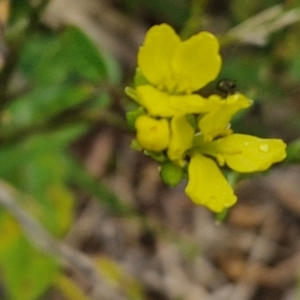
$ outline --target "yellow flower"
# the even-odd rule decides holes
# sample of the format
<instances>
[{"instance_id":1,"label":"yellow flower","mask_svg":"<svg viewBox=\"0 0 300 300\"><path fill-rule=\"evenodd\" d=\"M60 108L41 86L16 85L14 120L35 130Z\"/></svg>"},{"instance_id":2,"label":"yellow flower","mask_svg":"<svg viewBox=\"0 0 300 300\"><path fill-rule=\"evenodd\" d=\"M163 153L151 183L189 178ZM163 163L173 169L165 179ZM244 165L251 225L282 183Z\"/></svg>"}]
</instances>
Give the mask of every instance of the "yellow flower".
<instances>
[{"instance_id":1,"label":"yellow flower","mask_svg":"<svg viewBox=\"0 0 300 300\"><path fill-rule=\"evenodd\" d=\"M148 85L144 85L142 86L138 86L135 91L135 95L136 100L140 105L146 109L149 115L163 117L171 117L175 115L181 114L198 113L202 113L208 111L210 104L203 98L199 95L195 94L187 95L170 95L164 92L158 90L152 86Z\"/></svg>"},{"instance_id":2,"label":"yellow flower","mask_svg":"<svg viewBox=\"0 0 300 300\"><path fill-rule=\"evenodd\" d=\"M188 170L189 180L186 188L186 192L193 202L207 206L208 208L217 213L231 206L236 202L236 198L231 187L222 174L217 165L212 158L215 157L220 166L224 166L225 162L231 169L243 173L263 171L269 168L271 165L284 159L286 155L285 149L286 145L281 139L263 139L253 136L241 134L232 134L215 140L208 143L201 134L195 137L194 142L194 149L191 154L191 158Z\"/></svg>"},{"instance_id":3,"label":"yellow flower","mask_svg":"<svg viewBox=\"0 0 300 300\"><path fill-rule=\"evenodd\" d=\"M198 124L200 131L203 135L205 140L210 141L216 137L222 135L226 135L232 131L228 130L230 121L235 113L240 110L248 107L253 103L243 95L239 93L234 93L236 94L230 95L225 99L223 99L217 95L213 95L208 98L207 108L210 104L210 109L207 114L203 115L203 117L199 120Z\"/></svg>"},{"instance_id":4,"label":"yellow flower","mask_svg":"<svg viewBox=\"0 0 300 300\"><path fill-rule=\"evenodd\" d=\"M198 114L208 111L208 104L206 100L199 95L191 93L203 87L208 83L216 78L220 70L221 64L221 58L219 54L219 45L215 36L207 32L201 32L182 42L170 25L164 24L151 27L146 35L145 40L138 53L138 69L139 79L142 75L146 80L139 80L134 91L127 89L129 96L139 103L152 116L167 117L171 117L178 114L186 114L191 113Z\"/></svg>"},{"instance_id":5,"label":"yellow flower","mask_svg":"<svg viewBox=\"0 0 300 300\"><path fill-rule=\"evenodd\" d=\"M184 165L184 158L187 150L189 150L192 146L194 136L195 132L194 128L192 127L184 115L179 115L172 118L170 123L171 127L171 133L170 140L167 153L170 160L180 165Z\"/></svg>"},{"instance_id":6,"label":"yellow flower","mask_svg":"<svg viewBox=\"0 0 300 300\"><path fill-rule=\"evenodd\" d=\"M179 37L175 32L172 27L166 24L162 24L151 27L147 32L144 43L140 48L138 55L138 66L143 75L150 83L160 90L164 90L172 94L190 93L203 87L208 83L216 78L220 70L221 64L221 58L219 54L219 45L215 36L208 32L201 32L182 42Z\"/></svg>"},{"instance_id":7,"label":"yellow flower","mask_svg":"<svg viewBox=\"0 0 300 300\"><path fill-rule=\"evenodd\" d=\"M253 136L242 134L231 134L231 135L218 139L215 141L203 145L202 151L209 155L215 156L221 165L225 163L232 169L238 172L245 173L255 172L267 170L273 164L282 161L286 156L286 150L285 152L286 145L281 139L264 139Z\"/></svg>"},{"instance_id":8,"label":"yellow flower","mask_svg":"<svg viewBox=\"0 0 300 300\"><path fill-rule=\"evenodd\" d=\"M139 144L145 149L151 151L159 152L165 150L167 147L169 142L170 134L169 124L167 120L163 119L158 120L150 117L147 115L143 115L138 117L135 123L135 127L137 131L137 135L136 137Z\"/></svg>"},{"instance_id":9,"label":"yellow flower","mask_svg":"<svg viewBox=\"0 0 300 300\"><path fill-rule=\"evenodd\" d=\"M211 210L217 213L221 212L225 209L230 207L236 203L237 199L232 189L216 164L212 159L205 156L200 153L195 153L191 158L188 169L189 179L185 191L191 200L196 204L205 206Z\"/></svg>"},{"instance_id":10,"label":"yellow flower","mask_svg":"<svg viewBox=\"0 0 300 300\"><path fill-rule=\"evenodd\" d=\"M179 182L188 164L188 182L185 191L194 203L204 205L214 212L219 213L235 204L237 199L232 188L219 168L225 165L236 171L244 173L262 171L268 169L271 165L284 159L286 155L285 149L287 145L280 139L263 139L253 136L241 134L235 134L230 128L230 122L232 118L239 110L248 108L253 102L240 93L229 94L225 99L217 95L212 95L206 99L195 92L216 78L220 70L221 64L221 58L219 54L219 45L216 37L207 32L201 32L183 41L167 23L151 27L146 35L145 40L138 53L138 67L135 79L135 88L126 88L126 93L142 107L142 114L135 120L135 127L137 132L136 139L139 145L146 150L157 152L163 156L164 168L163 177L165 181L174 185ZM172 177L170 173L174 172L176 176Z\"/></svg>"}]
</instances>

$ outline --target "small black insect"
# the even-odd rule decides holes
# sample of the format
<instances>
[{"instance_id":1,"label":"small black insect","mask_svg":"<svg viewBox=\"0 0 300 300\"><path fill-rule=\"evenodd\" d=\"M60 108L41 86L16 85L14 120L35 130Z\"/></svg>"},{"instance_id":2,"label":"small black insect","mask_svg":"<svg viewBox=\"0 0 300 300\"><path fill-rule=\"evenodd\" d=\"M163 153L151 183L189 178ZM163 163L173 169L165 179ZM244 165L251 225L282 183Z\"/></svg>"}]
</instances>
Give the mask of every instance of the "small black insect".
<instances>
[{"instance_id":1,"label":"small black insect","mask_svg":"<svg viewBox=\"0 0 300 300\"><path fill-rule=\"evenodd\" d=\"M231 95L237 92L237 87L235 81L230 80L226 79L223 79L218 82L216 87L218 91L222 93L225 96Z\"/></svg>"}]
</instances>

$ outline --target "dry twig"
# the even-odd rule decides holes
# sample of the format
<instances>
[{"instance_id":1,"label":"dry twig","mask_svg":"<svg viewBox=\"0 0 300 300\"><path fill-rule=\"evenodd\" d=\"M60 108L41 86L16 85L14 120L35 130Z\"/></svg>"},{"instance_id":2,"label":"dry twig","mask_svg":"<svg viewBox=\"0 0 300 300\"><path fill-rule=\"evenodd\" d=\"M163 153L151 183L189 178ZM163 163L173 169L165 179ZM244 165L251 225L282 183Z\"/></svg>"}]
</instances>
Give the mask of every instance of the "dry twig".
<instances>
[{"instance_id":1,"label":"dry twig","mask_svg":"<svg viewBox=\"0 0 300 300\"><path fill-rule=\"evenodd\" d=\"M228 37L235 40L245 43L262 46L266 44L268 39L271 34L275 32L300 20L300 9L294 9L285 11L283 5L276 5L261 12L228 31Z\"/></svg>"},{"instance_id":2,"label":"dry twig","mask_svg":"<svg viewBox=\"0 0 300 300\"><path fill-rule=\"evenodd\" d=\"M16 218L31 243L41 251L52 256L70 269L75 269L83 275L91 285L91 291L97 291L97 299L112 300L125 300L125 297L120 292L115 290L107 283L105 279L101 277L92 260L87 256L64 243L55 239L51 234L44 229L42 225L21 207L18 202L25 197L20 195L15 189L3 181L0 181L0 204L12 214Z\"/></svg>"}]
</instances>

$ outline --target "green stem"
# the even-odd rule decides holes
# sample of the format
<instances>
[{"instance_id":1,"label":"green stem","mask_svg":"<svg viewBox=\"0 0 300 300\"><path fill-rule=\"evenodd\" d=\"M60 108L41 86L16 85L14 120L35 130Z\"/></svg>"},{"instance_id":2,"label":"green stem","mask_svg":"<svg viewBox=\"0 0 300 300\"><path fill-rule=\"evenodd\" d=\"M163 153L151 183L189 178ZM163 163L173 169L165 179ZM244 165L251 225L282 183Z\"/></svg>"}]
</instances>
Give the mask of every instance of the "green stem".
<instances>
[{"instance_id":1,"label":"green stem","mask_svg":"<svg viewBox=\"0 0 300 300\"><path fill-rule=\"evenodd\" d=\"M182 39L186 39L197 32L200 31L203 23L203 19L204 11L208 2L208 0L192 0L191 4L190 15L188 19L182 29L180 35Z\"/></svg>"}]
</instances>

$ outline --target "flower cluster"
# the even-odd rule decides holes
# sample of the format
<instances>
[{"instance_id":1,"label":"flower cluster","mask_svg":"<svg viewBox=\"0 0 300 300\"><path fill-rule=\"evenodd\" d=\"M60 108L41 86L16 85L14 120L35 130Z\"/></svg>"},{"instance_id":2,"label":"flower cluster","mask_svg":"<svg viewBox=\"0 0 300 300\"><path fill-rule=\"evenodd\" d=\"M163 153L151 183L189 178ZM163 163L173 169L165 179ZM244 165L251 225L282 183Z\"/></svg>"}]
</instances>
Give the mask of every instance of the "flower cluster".
<instances>
[{"instance_id":1,"label":"flower cluster","mask_svg":"<svg viewBox=\"0 0 300 300\"><path fill-rule=\"evenodd\" d=\"M126 88L126 94L139 104L139 109L128 113L128 120L134 127L136 131L135 147L141 149L162 163L161 173L163 180L171 186L178 184L187 171L188 183L184 191L194 203L204 205L214 212L219 213L235 204L237 200L233 190L219 167L226 166L238 172L246 173L266 170L274 163L281 161L285 158L285 143L279 139L263 139L253 136L234 133L230 127L230 120L238 111L249 107L252 103L248 98L238 92L230 93L224 97L215 93L206 99L196 92L217 77L221 67L221 58L219 54L219 45L215 36L207 32L201 32L184 41L180 38L168 24L155 25L147 32L145 40L138 53L138 63L135 79L135 86Z\"/></svg>"}]
</instances>

